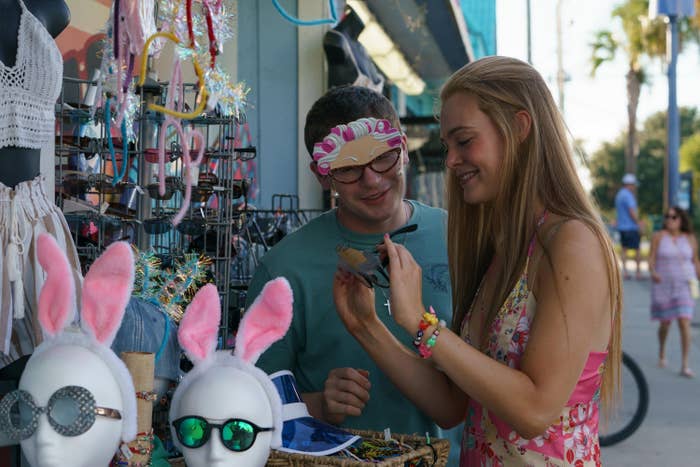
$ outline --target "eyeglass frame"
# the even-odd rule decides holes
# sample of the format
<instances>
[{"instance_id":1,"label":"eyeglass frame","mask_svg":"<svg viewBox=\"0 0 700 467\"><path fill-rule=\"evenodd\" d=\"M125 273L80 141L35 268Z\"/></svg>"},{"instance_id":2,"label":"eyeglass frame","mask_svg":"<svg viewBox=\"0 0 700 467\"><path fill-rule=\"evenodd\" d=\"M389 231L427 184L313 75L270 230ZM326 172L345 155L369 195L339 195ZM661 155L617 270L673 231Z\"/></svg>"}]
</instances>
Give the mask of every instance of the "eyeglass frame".
<instances>
[{"instance_id":1,"label":"eyeglass frame","mask_svg":"<svg viewBox=\"0 0 700 467\"><path fill-rule=\"evenodd\" d=\"M23 440L32 437L38 428L39 418L42 414L46 414L50 425L60 435L70 437L80 436L89 430L94 425L97 416L118 420L122 419L121 412L116 409L97 406L94 395L87 389L81 386L65 386L55 391L50 397L46 406L38 406L33 397L28 391L17 389L6 394L0 401L0 431L4 431L11 439ZM65 394L79 405L79 415L71 425L65 426L52 418L51 411L56 400ZM25 429L15 428L12 422L11 413L12 406L21 401L25 403L31 410L31 419ZM83 397L87 406L80 402L76 397Z\"/></svg>"},{"instance_id":2,"label":"eyeglass frame","mask_svg":"<svg viewBox=\"0 0 700 467\"><path fill-rule=\"evenodd\" d=\"M273 431L274 427L265 428L259 426L251 421L239 418L232 418L224 420L223 422L219 424L213 423L204 417L196 415L189 415L180 417L172 422L178 441L184 446L190 449L197 449L203 447L210 441L212 429L217 428L222 445L231 452L244 452L252 448L257 440L258 433ZM224 435L223 430L224 426L231 422L244 422L250 425L253 429L253 439L250 445L244 449L240 450L235 450L228 447L223 437ZM187 419L195 419L204 421L207 425L207 428L204 433L202 445L193 447L188 446L182 441L179 426Z\"/></svg>"},{"instance_id":3,"label":"eyeglass frame","mask_svg":"<svg viewBox=\"0 0 700 467\"><path fill-rule=\"evenodd\" d=\"M402 148L394 148L379 155L366 164L345 166L338 169L360 169L358 177L352 181L345 181L337 179L333 174L336 169L330 169L328 173L329 177L338 183L347 184L352 184L358 182L363 176L366 168L370 168L374 172L381 175L390 172L397 164L403 153ZM372 166L376 161L390 153L393 153L397 154L396 158L390 167L382 171L377 170Z\"/></svg>"},{"instance_id":4,"label":"eyeglass frame","mask_svg":"<svg viewBox=\"0 0 700 467\"><path fill-rule=\"evenodd\" d=\"M666 213L668 214L664 214L664 219L669 219L676 220L680 219L680 215L676 213L677 214L670 214Z\"/></svg>"}]
</instances>

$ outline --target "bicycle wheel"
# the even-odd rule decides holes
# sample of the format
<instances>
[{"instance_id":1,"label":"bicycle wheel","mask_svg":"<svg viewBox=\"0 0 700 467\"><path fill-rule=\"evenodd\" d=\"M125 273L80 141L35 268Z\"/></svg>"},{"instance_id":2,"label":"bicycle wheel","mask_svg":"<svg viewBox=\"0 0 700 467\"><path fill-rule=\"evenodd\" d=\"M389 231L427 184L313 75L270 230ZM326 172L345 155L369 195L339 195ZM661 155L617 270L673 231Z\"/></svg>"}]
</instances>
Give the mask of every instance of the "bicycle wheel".
<instances>
[{"instance_id":1,"label":"bicycle wheel","mask_svg":"<svg viewBox=\"0 0 700 467\"><path fill-rule=\"evenodd\" d=\"M605 427L601 422L600 433L600 445L604 447L618 443L628 438L639 428L647 413L649 402L649 391L647 382L642 371L636 362L627 354L623 352L621 373L622 395L618 408L615 413L611 415Z\"/></svg>"}]
</instances>

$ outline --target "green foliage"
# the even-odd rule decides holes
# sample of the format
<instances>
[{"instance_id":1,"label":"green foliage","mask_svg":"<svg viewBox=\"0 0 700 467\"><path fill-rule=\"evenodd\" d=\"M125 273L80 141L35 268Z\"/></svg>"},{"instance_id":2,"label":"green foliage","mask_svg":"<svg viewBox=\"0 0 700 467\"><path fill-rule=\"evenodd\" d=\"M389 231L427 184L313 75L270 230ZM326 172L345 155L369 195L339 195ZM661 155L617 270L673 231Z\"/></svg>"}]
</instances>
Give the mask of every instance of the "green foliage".
<instances>
[{"instance_id":1,"label":"green foliage","mask_svg":"<svg viewBox=\"0 0 700 467\"><path fill-rule=\"evenodd\" d=\"M679 150L680 168L681 172L692 171L693 189L692 195L694 208L692 213L694 228L696 232L700 231L700 132L695 132L684 141Z\"/></svg>"},{"instance_id":2,"label":"green foliage","mask_svg":"<svg viewBox=\"0 0 700 467\"><path fill-rule=\"evenodd\" d=\"M601 208L605 211L610 211L614 209L614 201L615 195L620 186L619 182L624 174L624 139L620 137L615 142L609 143L604 143L603 147L593 154L589 164L592 182L592 193L593 197Z\"/></svg>"},{"instance_id":3,"label":"green foliage","mask_svg":"<svg viewBox=\"0 0 700 467\"><path fill-rule=\"evenodd\" d=\"M657 112L646 119L639 134L639 153L637 163L637 176L639 183L637 194L640 213L644 215L660 214L663 210L664 188L664 160L666 156L667 135L666 126L666 112ZM590 162L591 176L593 183L592 194L603 210L610 211L614 209L614 197L621 185L620 181L624 173L624 153L625 135L621 134L614 142L606 143L593 154ZM679 108L682 147L680 151L681 170L693 170L696 177L700 174L700 116L696 108ZM700 178L694 177L694 186L700 189ZM700 206L697 196L694 201L696 206ZM696 209L697 214L700 209Z\"/></svg>"}]
</instances>

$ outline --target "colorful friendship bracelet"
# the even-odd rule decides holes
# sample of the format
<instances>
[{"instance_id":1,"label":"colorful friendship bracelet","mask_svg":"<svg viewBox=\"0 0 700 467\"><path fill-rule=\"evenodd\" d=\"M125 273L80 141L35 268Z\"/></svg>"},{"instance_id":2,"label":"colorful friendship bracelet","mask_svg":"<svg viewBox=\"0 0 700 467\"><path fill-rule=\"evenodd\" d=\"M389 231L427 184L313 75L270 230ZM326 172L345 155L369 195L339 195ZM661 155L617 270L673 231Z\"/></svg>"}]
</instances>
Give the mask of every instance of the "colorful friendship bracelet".
<instances>
[{"instance_id":1,"label":"colorful friendship bracelet","mask_svg":"<svg viewBox=\"0 0 700 467\"><path fill-rule=\"evenodd\" d=\"M427 312L423 313L422 318L419 324L419 328L413 341L413 344L417 349L422 358L428 358L432 355L432 351L440 332L438 326L440 322L435 311L431 305ZM424 342L422 341L425 331L431 327L436 327L429 338Z\"/></svg>"},{"instance_id":2,"label":"colorful friendship bracelet","mask_svg":"<svg viewBox=\"0 0 700 467\"><path fill-rule=\"evenodd\" d=\"M427 339L425 343L420 343L418 347L418 351L421 357L425 359L429 358L432 354L432 350L440 333L439 328L436 328L433 332L430 338Z\"/></svg>"}]
</instances>

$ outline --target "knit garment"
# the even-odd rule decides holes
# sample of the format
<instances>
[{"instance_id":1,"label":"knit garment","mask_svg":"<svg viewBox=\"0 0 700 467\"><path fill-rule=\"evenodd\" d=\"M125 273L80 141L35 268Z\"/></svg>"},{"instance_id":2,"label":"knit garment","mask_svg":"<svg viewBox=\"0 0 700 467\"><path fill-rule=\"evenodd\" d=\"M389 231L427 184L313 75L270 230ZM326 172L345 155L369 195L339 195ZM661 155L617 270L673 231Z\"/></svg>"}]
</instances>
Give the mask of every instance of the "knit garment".
<instances>
[{"instance_id":1,"label":"knit garment","mask_svg":"<svg viewBox=\"0 0 700 467\"><path fill-rule=\"evenodd\" d=\"M27 9L22 0L18 0L21 7L21 14L18 35L16 62L11 68L0 61L0 147L13 146L38 149L54 138L54 105L60 93L62 84L63 63L62 56L53 38L39 20Z\"/></svg>"}]
</instances>

